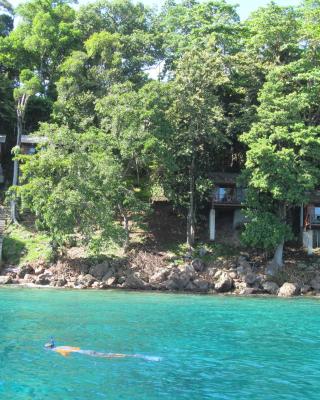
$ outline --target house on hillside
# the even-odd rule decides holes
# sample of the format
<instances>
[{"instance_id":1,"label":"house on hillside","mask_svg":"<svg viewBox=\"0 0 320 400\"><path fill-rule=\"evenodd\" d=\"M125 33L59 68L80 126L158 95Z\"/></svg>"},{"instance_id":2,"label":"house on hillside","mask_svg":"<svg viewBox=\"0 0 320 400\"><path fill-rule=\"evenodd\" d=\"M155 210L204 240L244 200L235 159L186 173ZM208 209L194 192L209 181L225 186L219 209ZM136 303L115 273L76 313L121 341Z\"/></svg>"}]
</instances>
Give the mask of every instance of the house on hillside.
<instances>
[{"instance_id":1,"label":"house on hillside","mask_svg":"<svg viewBox=\"0 0 320 400\"><path fill-rule=\"evenodd\" d=\"M244 224L245 218L243 211L246 190L237 184L239 173L233 173L219 172L212 175L214 186L211 199L211 207L209 217L209 235L211 241L227 237L231 237L234 232ZM300 210L297 207L292 213L290 219L296 234L300 231L303 245L307 250L309 255L313 254L314 248L320 248L320 189L308 193L309 200L307 204L301 205Z\"/></svg>"},{"instance_id":2,"label":"house on hillside","mask_svg":"<svg viewBox=\"0 0 320 400\"><path fill-rule=\"evenodd\" d=\"M46 141L46 137L27 135L22 135L21 140L21 153L24 154L30 154L30 155L35 153L37 145Z\"/></svg>"},{"instance_id":3,"label":"house on hillside","mask_svg":"<svg viewBox=\"0 0 320 400\"><path fill-rule=\"evenodd\" d=\"M209 228L210 240L214 241L220 235L228 235L233 231L240 227L244 223L245 219L244 215L242 211L245 197L245 189L241 187L237 184L237 180L240 174L236 173L219 172L212 174L212 177L214 184L212 195L211 206L209 218Z\"/></svg>"},{"instance_id":4,"label":"house on hillside","mask_svg":"<svg viewBox=\"0 0 320 400\"><path fill-rule=\"evenodd\" d=\"M301 206L300 215L300 224L302 232L303 245L307 250L309 255L313 254L314 248L320 248L320 189L318 189L309 194L309 204Z\"/></svg>"}]
</instances>

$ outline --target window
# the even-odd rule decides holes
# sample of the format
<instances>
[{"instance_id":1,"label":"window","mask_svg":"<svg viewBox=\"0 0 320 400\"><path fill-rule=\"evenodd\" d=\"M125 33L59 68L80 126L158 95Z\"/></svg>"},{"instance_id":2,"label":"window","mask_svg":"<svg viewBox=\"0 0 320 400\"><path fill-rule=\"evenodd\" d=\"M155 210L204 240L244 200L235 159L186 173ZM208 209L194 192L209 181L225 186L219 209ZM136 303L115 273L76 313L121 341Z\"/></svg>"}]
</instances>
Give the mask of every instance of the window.
<instances>
[{"instance_id":1,"label":"window","mask_svg":"<svg viewBox=\"0 0 320 400\"><path fill-rule=\"evenodd\" d=\"M314 209L314 213L315 221L320 223L320 207L318 206L317 205Z\"/></svg>"}]
</instances>

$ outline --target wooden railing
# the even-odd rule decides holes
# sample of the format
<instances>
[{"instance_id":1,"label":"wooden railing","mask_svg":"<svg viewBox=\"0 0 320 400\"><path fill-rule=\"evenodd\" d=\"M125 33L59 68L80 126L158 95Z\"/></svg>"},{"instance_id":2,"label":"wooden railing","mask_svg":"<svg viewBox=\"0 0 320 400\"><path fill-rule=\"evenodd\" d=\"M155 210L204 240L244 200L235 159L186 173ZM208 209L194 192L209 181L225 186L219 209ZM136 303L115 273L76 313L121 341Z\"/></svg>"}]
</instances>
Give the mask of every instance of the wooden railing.
<instances>
[{"instance_id":1,"label":"wooden railing","mask_svg":"<svg viewBox=\"0 0 320 400\"><path fill-rule=\"evenodd\" d=\"M213 203L224 204L240 204L244 202L245 198L245 193L244 189L232 188L218 188L214 191L213 196ZM226 189L222 192L221 189Z\"/></svg>"}]
</instances>

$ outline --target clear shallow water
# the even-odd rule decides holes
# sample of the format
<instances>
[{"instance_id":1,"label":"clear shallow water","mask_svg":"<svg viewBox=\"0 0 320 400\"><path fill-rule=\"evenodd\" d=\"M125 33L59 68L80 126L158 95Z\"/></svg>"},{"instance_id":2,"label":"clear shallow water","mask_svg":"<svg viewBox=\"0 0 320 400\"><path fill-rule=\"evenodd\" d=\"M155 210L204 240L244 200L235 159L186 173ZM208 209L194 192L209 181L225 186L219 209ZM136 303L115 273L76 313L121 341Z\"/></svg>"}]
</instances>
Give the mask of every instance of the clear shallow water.
<instances>
[{"instance_id":1,"label":"clear shallow water","mask_svg":"<svg viewBox=\"0 0 320 400\"><path fill-rule=\"evenodd\" d=\"M0 289L0 399L65 400L125 399L130 400L176 399L259 400L319 399L320 383L320 301L300 299L260 299L104 291L78 291L15 289ZM137 353L162 357L161 362L148 362L138 359L100 359L74 353L66 358L42 348L51 335L55 336L57 344L78 346L85 349L109 352Z\"/></svg>"}]
</instances>

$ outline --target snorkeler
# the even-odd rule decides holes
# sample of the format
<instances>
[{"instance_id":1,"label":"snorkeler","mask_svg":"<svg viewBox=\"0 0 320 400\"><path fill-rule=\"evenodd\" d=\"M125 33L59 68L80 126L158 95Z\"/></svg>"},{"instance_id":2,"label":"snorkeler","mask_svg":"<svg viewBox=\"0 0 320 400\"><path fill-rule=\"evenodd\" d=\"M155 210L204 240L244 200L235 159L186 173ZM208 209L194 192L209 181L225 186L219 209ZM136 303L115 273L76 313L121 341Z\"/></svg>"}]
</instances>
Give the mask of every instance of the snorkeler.
<instances>
[{"instance_id":1,"label":"snorkeler","mask_svg":"<svg viewBox=\"0 0 320 400\"><path fill-rule=\"evenodd\" d=\"M100 358L138 358L143 359L147 361L159 361L162 360L158 357L154 357L146 356L138 354L131 355L118 353L104 353L91 350L83 350L78 347L66 346L56 346L53 338L51 338L50 342L45 344L44 347L49 350L54 351L61 355L65 357L70 355L72 353L77 353Z\"/></svg>"}]
</instances>

